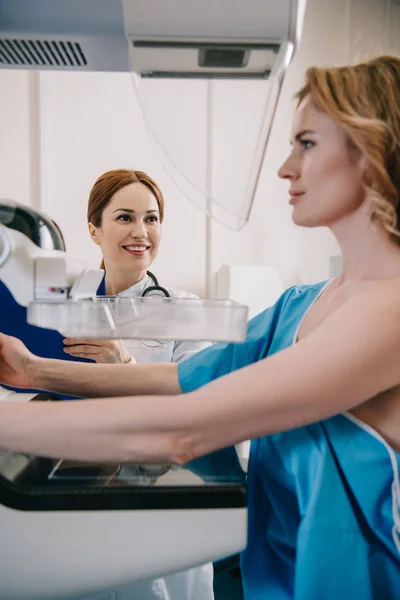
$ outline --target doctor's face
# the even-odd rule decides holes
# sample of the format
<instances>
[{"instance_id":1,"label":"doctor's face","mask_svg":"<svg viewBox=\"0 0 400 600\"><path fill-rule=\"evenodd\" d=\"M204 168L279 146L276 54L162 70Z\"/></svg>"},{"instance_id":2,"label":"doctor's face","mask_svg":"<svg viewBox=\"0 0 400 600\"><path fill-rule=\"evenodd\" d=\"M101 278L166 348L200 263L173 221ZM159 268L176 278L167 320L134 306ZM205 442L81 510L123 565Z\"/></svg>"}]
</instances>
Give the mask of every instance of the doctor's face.
<instances>
[{"instance_id":1,"label":"doctor's face","mask_svg":"<svg viewBox=\"0 0 400 600\"><path fill-rule=\"evenodd\" d=\"M307 96L299 106L294 119L292 137L292 152L279 171L279 176L290 181L289 203L293 206L292 218L296 224L308 227L325 226L330 227L359 208L363 202L365 194L362 182L362 159L359 151L352 147L344 130L327 114L318 109Z\"/></svg>"},{"instance_id":2,"label":"doctor's face","mask_svg":"<svg viewBox=\"0 0 400 600\"><path fill-rule=\"evenodd\" d=\"M92 238L101 249L107 271L116 270L145 271L151 264L157 255L160 243L161 231L159 208L156 198L143 183L135 182L124 187L114 194L111 200L102 213L102 222L100 227L96 228L93 224L89 222L89 231Z\"/></svg>"}]
</instances>

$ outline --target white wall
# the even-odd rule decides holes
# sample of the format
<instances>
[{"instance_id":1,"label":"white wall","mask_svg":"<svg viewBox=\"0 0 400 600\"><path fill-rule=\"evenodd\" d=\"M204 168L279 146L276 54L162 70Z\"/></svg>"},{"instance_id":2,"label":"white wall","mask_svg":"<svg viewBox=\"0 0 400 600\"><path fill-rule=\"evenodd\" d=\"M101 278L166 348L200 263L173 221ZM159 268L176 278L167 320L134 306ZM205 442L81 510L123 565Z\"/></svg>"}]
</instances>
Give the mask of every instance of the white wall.
<instances>
[{"instance_id":1,"label":"white wall","mask_svg":"<svg viewBox=\"0 0 400 600\"><path fill-rule=\"evenodd\" d=\"M303 83L304 71L308 66L341 64L387 50L386 40L390 37L392 46L399 43L400 7L393 7L389 20L385 12L386 0L309 0L302 43L285 79L249 223L239 233L228 230L218 222L212 222L188 200L187 193L173 184L159 161L147 136L128 74L40 73L40 141L37 154L31 152L36 133L32 117L35 111L35 96L30 76L23 72L0 72L0 175L0 197L8 196L29 204L36 204L35 190L40 192L40 204L63 228L69 253L96 265L99 260L98 250L88 238L86 226L86 206L89 190L97 176L106 170L123 167L146 170L159 183L165 195L166 207L162 248L154 268L162 284L185 288L204 296L211 277L224 263L247 264L273 264L277 266L285 285L319 280L328 277L329 256L337 252L336 244L328 231L297 229L291 222L286 183L279 180L276 173L289 151L290 122L294 105L293 96ZM159 114L158 127L162 127L162 137L171 141L171 153L203 190L209 188L227 205L237 202L247 171L266 91L260 83L216 83L210 88L206 82L188 82L180 84L179 92L175 97L173 83L164 81L148 93L149 111ZM212 136L207 138L207 122L211 117L213 124ZM206 113L210 97L213 103L213 113ZM205 206L206 200L197 195L195 201ZM353 34L348 35L348 14ZM39 186L35 186L35 175L39 175Z\"/></svg>"},{"instance_id":2,"label":"white wall","mask_svg":"<svg viewBox=\"0 0 400 600\"><path fill-rule=\"evenodd\" d=\"M17 200L26 204L32 204L32 196L31 145L32 130L31 126L30 79L29 73L22 71L0 71L0 198Z\"/></svg>"},{"instance_id":3,"label":"white wall","mask_svg":"<svg viewBox=\"0 0 400 600\"><path fill-rule=\"evenodd\" d=\"M80 73L43 73L41 77L42 108L45 144L47 148L43 165L44 185L43 208L59 223L65 234L68 251L75 256L84 256L92 264L99 264L99 250L90 240L87 233L86 213L88 193L96 178L104 171L116 168L133 168L146 171L158 182L165 196L165 216L162 248L154 268L163 284L185 287L203 294L203 283L205 279L205 215L192 206L175 188L159 163L147 136L133 92L131 78L128 74ZM169 131L172 140L182 146L184 154L184 132L199 139L199 146L204 148L204 126L200 115L205 114L202 95L193 93L188 102L200 116L195 123L190 122L190 114L182 114L182 128L180 132ZM199 152L195 159L202 162L201 168L205 171L203 155Z\"/></svg>"}]
</instances>

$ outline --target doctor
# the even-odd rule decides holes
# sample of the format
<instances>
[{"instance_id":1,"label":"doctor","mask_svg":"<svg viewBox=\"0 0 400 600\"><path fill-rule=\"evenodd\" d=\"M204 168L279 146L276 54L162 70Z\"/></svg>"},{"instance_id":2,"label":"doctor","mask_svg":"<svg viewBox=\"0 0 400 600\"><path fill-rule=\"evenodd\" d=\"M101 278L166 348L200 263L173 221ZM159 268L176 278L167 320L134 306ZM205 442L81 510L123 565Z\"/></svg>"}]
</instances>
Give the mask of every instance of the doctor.
<instances>
[{"instance_id":1,"label":"doctor","mask_svg":"<svg viewBox=\"0 0 400 600\"><path fill-rule=\"evenodd\" d=\"M101 249L103 258L101 268L105 268L105 277L98 291L99 295L112 295L135 297L156 293L177 298L194 298L198 297L188 292L159 287L156 277L147 271L158 254L161 236L161 226L164 215L164 198L158 186L145 172L119 169L106 172L97 179L90 193L88 204L88 225L91 238ZM91 359L99 363L166 362L178 363L210 344L203 342L132 340L64 339L64 352L71 357ZM213 600L213 567L210 563L151 581L143 581L118 591L115 596L116 600ZM89 600L99 600L100 596L93 596Z\"/></svg>"},{"instance_id":2,"label":"doctor","mask_svg":"<svg viewBox=\"0 0 400 600\"><path fill-rule=\"evenodd\" d=\"M155 294L177 298L198 298L194 294L184 291L161 287L155 275L148 270L158 253L161 237L161 226L164 215L164 198L158 186L145 172L123 169L117 169L105 173L98 178L90 192L87 213L89 233L92 239L101 249L103 257L101 268L105 269L106 275L98 291L98 295L113 295L132 297ZM98 363L161 362L171 362L178 363L207 346L208 342L190 342L170 340L166 342L147 340L107 340L77 339L65 338L63 351L72 357L91 359Z\"/></svg>"}]
</instances>

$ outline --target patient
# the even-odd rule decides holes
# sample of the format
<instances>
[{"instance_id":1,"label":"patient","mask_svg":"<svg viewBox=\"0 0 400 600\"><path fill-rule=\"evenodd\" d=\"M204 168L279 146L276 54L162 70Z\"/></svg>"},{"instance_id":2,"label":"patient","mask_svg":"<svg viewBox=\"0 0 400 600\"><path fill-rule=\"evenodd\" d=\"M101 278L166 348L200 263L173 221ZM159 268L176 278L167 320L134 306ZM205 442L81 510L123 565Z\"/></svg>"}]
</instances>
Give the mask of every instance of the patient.
<instances>
[{"instance_id":1,"label":"patient","mask_svg":"<svg viewBox=\"0 0 400 600\"><path fill-rule=\"evenodd\" d=\"M293 221L301 227L329 227L338 240L343 254L343 269L339 277L328 282L289 288L275 305L250 321L246 344L216 344L180 364L136 365L88 365L36 358L17 339L0 335L0 381L21 387L33 386L87 396L119 396L123 397L72 403L0 405L0 447L41 455L93 460L185 463L210 453L207 462L226 460L227 469L239 470L232 444L253 438L248 471L249 541L241 559L246 599L311 600L398 599L400 584L400 367L400 234L399 230L400 158L400 58L384 56L356 66L308 69L304 87L299 91L291 138L292 150L278 174L289 182Z\"/></svg>"}]
</instances>

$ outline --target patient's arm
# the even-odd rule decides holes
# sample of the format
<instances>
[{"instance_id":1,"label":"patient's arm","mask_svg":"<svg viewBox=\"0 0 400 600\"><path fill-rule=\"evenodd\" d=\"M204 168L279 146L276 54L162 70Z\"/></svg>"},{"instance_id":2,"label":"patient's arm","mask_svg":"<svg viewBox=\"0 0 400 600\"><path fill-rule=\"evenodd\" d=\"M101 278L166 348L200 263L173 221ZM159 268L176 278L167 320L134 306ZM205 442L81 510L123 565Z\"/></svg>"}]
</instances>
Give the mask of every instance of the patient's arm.
<instances>
[{"instance_id":1,"label":"patient's arm","mask_svg":"<svg viewBox=\"0 0 400 600\"><path fill-rule=\"evenodd\" d=\"M86 397L98 397L134 395L145 395L157 393L168 395L180 393L177 371L177 365L172 363L94 364L81 363L58 360L40 359L40 362L35 362L30 369L35 383L35 389L42 389Z\"/></svg>"},{"instance_id":2,"label":"patient's arm","mask_svg":"<svg viewBox=\"0 0 400 600\"><path fill-rule=\"evenodd\" d=\"M132 394L148 395L152 393L171 394L180 394L176 364L168 363L134 364L91 364L39 358L28 351L24 344L15 338L0 333L0 382L14 387L46 390L85 397L95 397L118 396Z\"/></svg>"},{"instance_id":3,"label":"patient's arm","mask_svg":"<svg viewBox=\"0 0 400 600\"><path fill-rule=\"evenodd\" d=\"M185 396L155 396L55 403L0 404L0 447L30 453L74 459L126 462L170 462L183 463L196 457L237 442L301 426L353 408L384 391L400 384L400 287L396 284L382 284L383 293L349 300L303 341L269 358L225 376ZM114 377L117 367L110 366L110 376Z\"/></svg>"}]
</instances>

